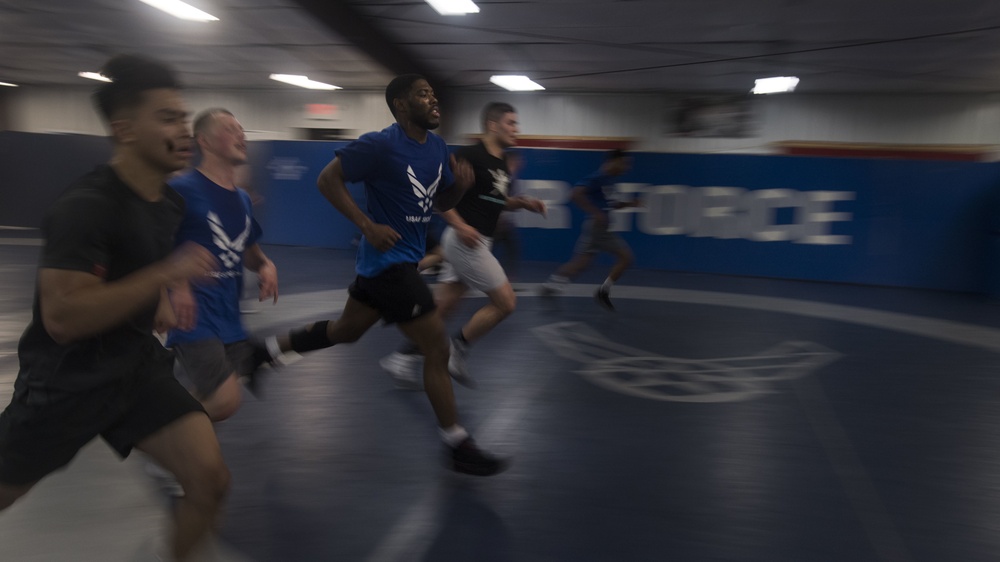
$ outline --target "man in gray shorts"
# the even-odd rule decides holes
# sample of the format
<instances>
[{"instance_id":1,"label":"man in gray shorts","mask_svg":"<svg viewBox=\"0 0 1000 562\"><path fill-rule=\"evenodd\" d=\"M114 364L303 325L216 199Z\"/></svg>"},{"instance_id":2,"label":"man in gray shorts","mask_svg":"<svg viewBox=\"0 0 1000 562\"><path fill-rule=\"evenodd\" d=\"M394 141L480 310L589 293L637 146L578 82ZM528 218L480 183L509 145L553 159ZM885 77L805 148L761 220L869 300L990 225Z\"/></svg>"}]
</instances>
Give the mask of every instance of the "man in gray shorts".
<instances>
[{"instance_id":1,"label":"man in gray shorts","mask_svg":"<svg viewBox=\"0 0 1000 562\"><path fill-rule=\"evenodd\" d=\"M628 171L631 164L630 159L624 151L617 149L608 153L600 169L578 183L572 195L573 201L590 216L585 220L571 260L558 268L541 288L542 295L551 295L561 292L567 283L586 269L598 253L607 252L615 255L617 261L612 267L607 278L595 293L595 299L607 310L614 310L610 297L610 289L632 263L634 258L630 248L621 237L609 230L609 212L614 209L639 205L638 200L627 202L609 200L608 193L617 178Z\"/></svg>"},{"instance_id":2,"label":"man in gray shorts","mask_svg":"<svg viewBox=\"0 0 1000 562\"><path fill-rule=\"evenodd\" d=\"M471 288L484 292L489 298L489 303L478 310L452 338L448 368L451 375L456 381L467 386L473 385L465 363L469 347L514 311L516 303L515 293L501 265L491 251L493 235L502 211L522 209L545 214L547 209L542 201L528 196L508 197L511 177L504 151L515 145L518 131L517 113L508 103L493 102L485 106L482 117L483 137L479 143L458 149L455 156L471 162L475 182L455 207L441 214L448 225L442 236L441 245L445 262L438 276L440 286L434 297L442 319L448 319L464 294ZM416 367L422 359L415 346L410 344L379 361L380 365L396 379L398 385L405 387L419 386Z\"/></svg>"},{"instance_id":3,"label":"man in gray shorts","mask_svg":"<svg viewBox=\"0 0 1000 562\"><path fill-rule=\"evenodd\" d=\"M171 181L170 185L186 200L185 214L176 237L178 245L191 240L217 255L220 265L212 283L194 286L186 284L173 288L170 296L177 319L178 327L170 332L167 343L176 352L179 366L194 395L202 404L213 422L225 420L237 411L242 401L241 378L247 378L252 391L256 369L269 357L262 344L251 343L241 321L239 302L242 291L244 266L259 275L260 299L270 298L276 301L278 292L276 268L256 242L262 231L253 216L250 195L235 184L238 168L247 162L246 138L240 122L227 109L213 108L200 113L194 121L194 137L203 159L197 167Z\"/></svg>"}]
</instances>

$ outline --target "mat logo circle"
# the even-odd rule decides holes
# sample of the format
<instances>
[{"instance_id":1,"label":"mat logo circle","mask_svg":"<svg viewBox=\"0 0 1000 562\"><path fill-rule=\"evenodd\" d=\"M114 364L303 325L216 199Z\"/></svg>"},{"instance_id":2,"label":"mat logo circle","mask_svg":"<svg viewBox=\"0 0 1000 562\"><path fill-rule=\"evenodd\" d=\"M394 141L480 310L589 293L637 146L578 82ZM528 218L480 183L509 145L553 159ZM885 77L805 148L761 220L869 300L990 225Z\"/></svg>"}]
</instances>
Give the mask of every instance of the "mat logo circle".
<instances>
[{"instance_id":1,"label":"mat logo circle","mask_svg":"<svg viewBox=\"0 0 1000 562\"><path fill-rule=\"evenodd\" d=\"M533 332L560 356L582 363L584 367L576 372L595 385L620 393L647 399L678 402L731 402L751 400L777 391L775 383L804 377L837 359L840 354L814 342L787 341L750 356L704 359L689 359L664 356L619 344L607 339L588 326L578 322L561 322L535 328Z\"/></svg>"}]
</instances>

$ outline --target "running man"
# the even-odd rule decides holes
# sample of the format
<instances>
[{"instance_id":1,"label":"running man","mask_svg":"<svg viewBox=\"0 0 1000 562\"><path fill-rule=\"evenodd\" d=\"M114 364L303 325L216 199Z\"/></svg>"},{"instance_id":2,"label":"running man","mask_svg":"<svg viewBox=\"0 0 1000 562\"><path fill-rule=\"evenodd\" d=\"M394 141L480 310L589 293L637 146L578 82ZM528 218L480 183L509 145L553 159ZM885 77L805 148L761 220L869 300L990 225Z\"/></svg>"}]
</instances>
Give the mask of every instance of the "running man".
<instances>
[{"instance_id":1,"label":"running man","mask_svg":"<svg viewBox=\"0 0 1000 562\"><path fill-rule=\"evenodd\" d=\"M506 275L512 284L517 282L520 268L521 244L520 236L516 222L514 211L504 210L500 215L493 236L493 251L504 268ZM516 151L508 150L504 154L510 178L510 186L508 190L508 197L519 196L520 171L524 164L522 155Z\"/></svg>"},{"instance_id":2,"label":"running man","mask_svg":"<svg viewBox=\"0 0 1000 562\"><path fill-rule=\"evenodd\" d=\"M244 266L259 276L259 300L270 298L276 303L278 295L277 270L258 244L261 228L253 216L251 199L248 193L236 185L237 169L247 163L247 146L243 127L231 112L221 107L200 112L194 123L194 138L202 157L198 167L170 181L170 185L186 200L186 211L176 237L178 246L189 241L199 244L215 254L221 265L213 283L198 285L181 284L172 290L170 296L177 319L177 327L169 333L167 345L174 349L180 369L193 387L191 391L215 423L227 419L238 410L242 402L241 379L245 379L250 390L255 390L255 371L267 356L263 348L252 345L241 320L240 307Z\"/></svg>"},{"instance_id":3,"label":"running man","mask_svg":"<svg viewBox=\"0 0 1000 562\"><path fill-rule=\"evenodd\" d=\"M451 339L449 370L455 380L467 386L474 385L466 367L466 358L470 346L489 332L516 309L516 297L513 288L499 262L492 252L492 238L502 211L520 209L545 214L547 209L542 201L528 196L508 197L511 177L504 151L516 145L518 121L515 109L507 103L493 102L485 107L482 114L483 137L479 143L456 151L456 156L471 163L475 180L474 186L464 195L455 208L441 213L448 225L442 236L444 264L438 279L440 284L436 297L439 314L445 323L470 287L486 293L490 302L478 310ZM421 359L417 345L410 343L401 350L383 358L379 364L404 387L420 387L414 369Z\"/></svg>"},{"instance_id":4,"label":"running man","mask_svg":"<svg viewBox=\"0 0 1000 562\"><path fill-rule=\"evenodd\" d=\"M187 494L174 505L170 535L170 559L187 560L212 530L230 482L211 422L200 404L173 378L173 358L153 335L154 325L163 330L175 322L166 295L168 287L185 282L204 282L217 265L211 253L194 243L174 248L174 234L183 216L184 200L164 182L170 174L187 166L191 153L188 117L173 70L157 61L135 56L117 56L105 64L102 74L112 81L99 86L93 99L111 132L114 145L111 161L75 181L49 208L43 223L45 242L39 265L32 318L18 345L20 365L12 401L0 416L0 510L9 506L45 476L66 466L83 446L99 435L123 458L135 447L177 476Z\"/></svg>"},{"instance_id":5,"label":"running man","mask_svg":"<svg viewBox=\"0 0 1000 562\"><path fill-rule=\"evenodd\" d=\"M439 102L427 80L416 74L395 77L386 88L385 97L396 123L379 132L368 133L336 152L336 158L325 167L318 179L318 188L336 209L357 226L363 234L356 261L357 278L349 288L349 298L338 320L317 322L278 337L267 338L266 342L272 358L289 351L301 353L359 340L378 320L395 324L425 355L423 378L425 391L435 412L451 469L460 472L488 477L504 470L508 463L479 449L459 422L453 390L447 368L449 352L443 321L435 312L434 297L416 268L425 251L426 231L434 209L447 210L454 206L473 182L471 165L450 155L444 140L430 131L440 126ZM364 182L370 216L361 211L347 189L346 182Z\"/></svg>"},{"instance_id":6,"label":"running man","mask_svg":"<svg viewBox=\"0 0 1000 562\"><path fill-rule=\"evenodd\" d=\"M579 182L573 192L572 199L589 217L585 220L571 260L558 268L541 288L542 295L551 295L562 292L567 283L588 268L594 257L600 252L609 252L617 258L605 280L595 293L595 299L605 309L613 311L614 307L610 299L610 290L634 260L633 253L625 241L618 235L609 231L609 212L614 209L639 206L639 199L627 202L609 200L609 192L618 177L630 170L631 162L629 157L623 150L617 149L608 153L600 169Z\"/></svg>"}]
</instances>

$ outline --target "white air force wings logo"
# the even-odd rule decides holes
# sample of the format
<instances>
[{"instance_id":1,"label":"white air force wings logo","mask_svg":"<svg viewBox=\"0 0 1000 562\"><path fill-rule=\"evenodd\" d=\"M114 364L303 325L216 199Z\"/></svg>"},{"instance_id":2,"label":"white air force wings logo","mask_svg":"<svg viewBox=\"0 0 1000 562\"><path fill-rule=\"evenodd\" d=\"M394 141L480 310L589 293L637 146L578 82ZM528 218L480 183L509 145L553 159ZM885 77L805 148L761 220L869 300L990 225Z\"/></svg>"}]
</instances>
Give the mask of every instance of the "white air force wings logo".
<instances>
[{"instance_id":1,"label":"white air force wings logo","mask_svg":"<svg viewBox=\"0 0 1000 562\"><path fill-rule=\"evenodd\" d=\"M577 322L560 322L534 328L534 333L560 356L582 363L584 367L576 372L597 386L628 395L649 399L679 402L730 402L750 400L775 392L778 383L803 377L836 360L840 354L814 342L788 341L750 356L703 359L690 359L664 356L610 341L588 326Z\"/></svg>"},{"instance_id":2,"label":"white air force wings logo","mask_svg":"<svg viewBox=\"0 0 1000 562\"><path fill-rule=\"evenodd\" d=\"M226 232L218 215L210 211L207 214L208 223L209 227L213 234L213 243L221 250L218 255L220 261L228 270L239 264L251 231L251 221L249 216L246 217L244 230L237 236L233 239L230 239Z\"/></svg>"},{"instance_id":3,"label":"white air force wings logo","mask_svg":"<svg viewBox=\"0 0 1000 562\"><path fill-rule=\"evenodd\" d=\"M509 175L503 169L489 169L493 179L493 191L507 197L509 191L510 179Z\"/></svg>"},{"instance_id":4,"label":"white air force wings logo","mask_svg":"<svg viewBox=\"0 0 1000 562\"><path fill-rule=\"evenodd\" d=\"M433 204L433 198L442 176L443 165L439 165L436 179L426 189L416 177L411 165L407 167L407 173L415 195L417 196L419 205L425 213L430 209Z\"/></svg>"}]
</instances>

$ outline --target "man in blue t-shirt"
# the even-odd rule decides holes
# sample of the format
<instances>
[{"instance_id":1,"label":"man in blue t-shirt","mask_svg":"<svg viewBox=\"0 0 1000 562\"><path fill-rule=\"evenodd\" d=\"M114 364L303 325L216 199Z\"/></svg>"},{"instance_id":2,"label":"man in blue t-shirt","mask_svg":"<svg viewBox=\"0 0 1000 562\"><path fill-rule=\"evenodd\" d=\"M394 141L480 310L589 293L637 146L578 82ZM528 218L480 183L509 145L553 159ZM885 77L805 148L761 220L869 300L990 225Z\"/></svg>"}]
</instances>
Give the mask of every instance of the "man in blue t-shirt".
<instances>
[{"instance_id":1,"label":"man in blue t-shirt","mask_svg":"<svg viewBox=\"0 0 1000 562\"><path fill-rule=\"evenodd\" d=\"M379 320L397 324L403 333L418 346L426 358L423 372L424 387L435 413L447 449L449 466L457 472L486 476L503 471L508 463L480 450L459 423L448 369L449 347L442 319L435 313L435 302L430 290L416 268L425 252L426 232L434 209L443 211L452 208L474 182L470 163L451 157L444 140L430 131L441 124L437 98L426 79L416 74L397 76L386 88L386 101L397 122L379 132L368 133L336 152L336 158L325 167L318 179L318 188L331 204L363 232L356 260L356 279L349 288L349 297L341 316L335 321L321 321L265 341L272 357L291 350L300 353L356 341ZM367 214L356 205L345 184L363 181L367 198Z\"/></svg>"},{"instance_id":2,"label":"man in blue t-shirt","mask_svg":"<svg viewBox=\"0 0 1000 562\"><path fill-rule=\"evenodd\" d=\"M573 259L558 268L541 288L542 295L551 295L561 292L568 282L586 269L599 252L609 252L617 258L605 280L595 293L595 298L599 304L608 310L614 311L610 298L610 289L634 260L633 255L627 243L618 235L609 231L609 211L639 204L638 200L627 202L609 200L608 195L617 178L628 171L631 164L630 159L624 151L617 149L608 153L600 169L579 182L573 192L572 199L589 217L583 222L581 234L575 246Z\"/></svg>"},{"instance_id":3,"label":"man in blue t-shirt","mask_svg":"<svg viewBox=\"0 0 1000 562\"><path fill-rule=\"evenodd\" d=\"M478 144L457 149L455 156L470 161L476 182L453 209L441 213L448 226L442 235L441 246L445 263L438 277L439 285L436 296L439 315L446 320L454 313L462 298L471 287L488 295L489 302L477 311L452 337L450 350L449 371L456 381L467 386L474 386L474 382L467 369L465 359L472 345L492 330L517 308L515 292L503 268L492 252L493 239L502 211L520 209L546 214L546 205L536 198L510 195L510 173L504 151L515 145L519 130L517 114L513 106L504 102L491 102L484 108L482 116L483 136ZM398 384L417 384L415 369L420 360L416 347L409 341L401 350L380 359L380 365L395 378Z\"/></svg>"},{"instance_id":4,"label":"man in blue t-shirt","mask_svg":"<svg viewBox=\"0 0 1000 562\"><path fill-rule=\"evenodd\" d=\"M271 298L276 302L278 291L276 269L257 242L262 230L253 216L251 201L247 192L235 185L237 169L247 162L246 138L240 122L227 109L213 108L200 113L194 121L194 136L203 158L198 167L172 180L169 184L185 199L186 211L176 237L177 245L190 241L205 247L217 257L220 269L213 273L213 283L197 285L184 284L173 289L170 296L179 325L169 333L167 344L175 350L179 366L190 384L192 393L203 405L213 421L222 421L238 411L242 399L240 379L245 377L252 383L255 370L267 357L263 347L251 343L241 320L239 302L242 291L244 266L259 275L260 299Z\"/></svg>"}]
</instances>

